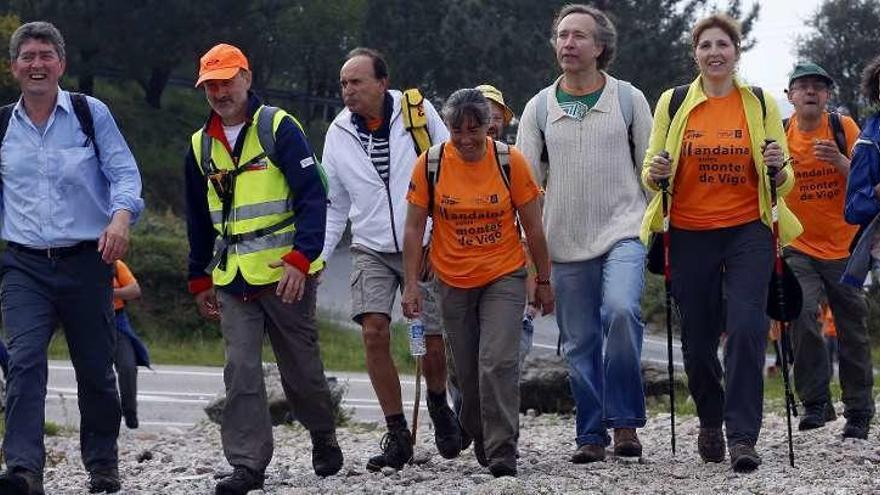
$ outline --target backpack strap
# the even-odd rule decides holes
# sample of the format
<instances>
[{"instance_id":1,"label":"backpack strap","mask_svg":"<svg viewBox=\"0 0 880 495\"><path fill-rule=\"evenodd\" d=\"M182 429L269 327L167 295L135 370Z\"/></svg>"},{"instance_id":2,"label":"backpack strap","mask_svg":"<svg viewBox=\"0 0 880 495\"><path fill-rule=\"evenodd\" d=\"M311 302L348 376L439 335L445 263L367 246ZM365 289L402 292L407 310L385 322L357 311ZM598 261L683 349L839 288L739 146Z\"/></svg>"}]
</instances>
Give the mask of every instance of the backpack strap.
<instances>
[{"instance_id":1,"label":"backpack strap","mask_svg":"<svg viewBox=\"0 0 880 495\"><path fill-rule=\"evenodd\" d=\"M689 89L689 85L681 85L675 87L671 96L668 108L668 116L671 123L683 103Z\"/></svg>"},{"instance_id":2,"label":"backpack strap","mask_svg":"<svg viewBox=\"0 0 880 495\"><path fill-rule=\"evenodd\" d=\"M16 103L11 103L0 107L0 143L1 145L6 134L15 104Z\"/></svg>"},{"instance_id":3,"label":"backpack strap","mask_svg":"<svg viewBox=\"0 0 880 495\"><path fill-rule=\"evenodd\" d=\"M845 132L842 125L840 113L835 112L829 112L829 122L833 137L840 153L850 159L850 154L847 148L847 144Z\"/></svg>"},{"instance_id":4,"label":"backpack strap","mask_svg":"<svg viewBox=\"0 0 880 495\"><path fill-rule=\"evenodd\" d=\"M434 207L435 201L434 202L435 185L439 177L440 168L443 154L443 142L430 147L427 152L426 173L426 179L428 195L428 208L429 216L433 216Z\"/></svg>"},{"instance_id":5,"label":"backpack strap","mask_svg":"<svg viewBox=\"0 0 880 495\"><path fill-rule=\"evenodd\" d=\"M553 87L552 85L542 89L536 96L536 119L542 142L541 161L549 163L549 157L546 142L546 130L548 118L548 106L547 102L548 94Z\"/></svg>"},{"instance_id":6,"label":"backpack strap","mask_svg":"<svg viewBox=\"0 0 880 495\"><path fill-rule=\"evenodd\" d=\"M757 86L750 86L751 91L753 92L758 99L761 105L762 109L762 119L765 120L767 113L766 102L764 97L764 93L762 88Z\"/></svg>"},{"instance_id":7,"label":"backpack strap","mask_svg":"<svg viewBox=\"0 0 880 495\"><path fill-rule=\"evenodd\" d=\"M509 146L505 143L495 140L493 140L496 162L500 172L503 182L509 191L511 187L510 182L510 155Z\"/></svg>"},{"instance_id":8,"label":"backpack strap","mask_svg":"<svg viewBox=\"0 0 880 495\"><path fill-rule=\"evenodd\" d=\"M431 137L428 131L428 122L426 113L424 109L424 98L418 88L411 88L404 91L401 100L401 107L404 123L404 127L410 132L413 142L416 155L419 156L432 146L432 142Z\"/></svg>"},{"instance_id":9,"label":"backpack strap","mask_svg":"<svg viewBox=\"0 0 880 495\"><path fill-rule=\"evenodd\" d=\"M631 159L634 168L639 176L640 164L636 164L635 145L632 130L632 126L634 117L633 102L633 87L630 82L620 80L618 88L618 100L621 112L623 117L627 132L627 137Z\"/></svg>"},{"instance_id":10,"label":"backpack strap","mask_svg":"<svg viewBox=\"0 0 880 495\"><path fill-rule=\"evenodd\" d=\"M100 162L100 150L96 138L93 116L86 96L84 94L76 92L71 92L70 94L73 110L79 122L81 129L86 136L89 144L93 147L96 157Z\"/></svg>"},{"instance_id":11,"label":"backpack strap","mask_svg":"<svg viewBox=\"0 0 880 495\"><path fill-rule=\"evenodd\" d=\"M264 105L260 110L257 119L257 137L265 155L277 166L276 143L274 128L274 121L275 117L280 110L278 107Z\"/></svg>"}]
</instances>

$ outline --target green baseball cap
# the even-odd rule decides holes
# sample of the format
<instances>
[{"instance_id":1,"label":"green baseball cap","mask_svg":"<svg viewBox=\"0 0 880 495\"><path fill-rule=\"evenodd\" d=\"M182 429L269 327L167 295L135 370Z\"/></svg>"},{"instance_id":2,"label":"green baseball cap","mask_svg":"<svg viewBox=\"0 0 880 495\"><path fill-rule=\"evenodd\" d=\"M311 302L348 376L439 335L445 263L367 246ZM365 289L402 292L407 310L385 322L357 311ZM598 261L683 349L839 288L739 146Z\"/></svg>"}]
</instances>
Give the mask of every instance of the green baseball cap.
<instances>
[{"instance_id":1,"label":"green baseball cap","mask_svg":"<svg viewBox=\"0 0 880 495\"><path fill-rule=\"evenodd\" d=\"M789 80L789 87L797 79L810 76L817 77L825 80L830 86L834 86L834 80L822 67L812 62L801 62L796 65L790 75Z\"/></svg>"}]
</instances>

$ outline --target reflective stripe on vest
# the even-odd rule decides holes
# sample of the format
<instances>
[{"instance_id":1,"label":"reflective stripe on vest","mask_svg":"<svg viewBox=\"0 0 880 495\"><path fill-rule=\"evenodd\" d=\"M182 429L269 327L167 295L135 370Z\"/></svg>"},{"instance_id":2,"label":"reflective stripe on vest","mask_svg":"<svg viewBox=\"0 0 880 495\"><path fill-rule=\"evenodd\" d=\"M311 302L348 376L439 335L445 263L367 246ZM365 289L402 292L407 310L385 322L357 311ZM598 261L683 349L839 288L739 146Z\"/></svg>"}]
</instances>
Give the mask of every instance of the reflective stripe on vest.
<instances>
[{"instance_id":1,"label":"reflective stripe on vest","mask_svg":"<svg viewBox=\"0 0 880 495\"><path fill-rule=\"evenodd\" d=\"M263 135L273 135L284 118L289 116L286 112L262 105L254 114L251 124L238 138L244 140L239 161L247 169L237 174L234 180L234 192L230 211L226 223L226 235L242 235L272 226L292 216L290 192L285 176L268 155L267 150L274 156L274 139L268 150L264 149L258 134L262 126ZM266 285L277 282L281 278L282 269L268 267L269 263L280 259L292 249L295 226L290 225L270 234L230 245L227 252L225 269L215 268L211 273L215 285L222 286L231 283L239 271L249 285ZM234 171L236 166L224 145L200 129L192 137L191 141L196 161L203 175L221 171ZM223 234L223 203L206 176L208 207L215 230L219 235ZM310 268L310 273L319 270L324 263L316 261Z\"/></svg>"}]
</instances>

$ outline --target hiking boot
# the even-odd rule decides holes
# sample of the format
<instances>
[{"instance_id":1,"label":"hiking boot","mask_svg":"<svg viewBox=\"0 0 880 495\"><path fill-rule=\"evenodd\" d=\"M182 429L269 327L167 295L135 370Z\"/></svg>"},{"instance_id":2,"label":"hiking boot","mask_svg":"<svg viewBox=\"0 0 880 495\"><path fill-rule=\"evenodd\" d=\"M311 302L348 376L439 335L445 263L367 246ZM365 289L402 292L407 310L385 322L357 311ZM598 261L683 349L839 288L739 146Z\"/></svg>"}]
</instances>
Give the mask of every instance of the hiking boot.
<instances>
[{"instance_id":1,"label":"hiking boot","mask_svg":"<svg viewBox=\"0 0 880 495\"><path fill-rule=\"evenodd\" d=\"M843 431L843 438L854 438L867 440L870 427L870 422L871 418L869 416L859 415L850 415L847 419Z\"/></svg>"},{"instance_id":2,"label":"hiking boot","mask_svg":"<svg viewBox=\"0 0 880 495\"><path fill-rule=\"evenodd\" d=\"M637 436L635 428L615 428L613 435L613 449L614 455L621 457L641 457L642 453L642 446Z\"/></svg>"},{"instance_id":3,"label":"hiking boot","mask_svg":"<svg viewBox=\"0 0 880 495\"><path fill-rule=\"evenodd\" d=\"M738 473L748 473L756 470L761 463L761 459L752 445L744 441L740 441L733 444L729 449L730 460L732 469Z\"/></svg>"},{"instance_id":4,"label":"hiking boot","mask_svg":"<svg viewBox=\"0 0 880 495\"><path fill-rule=\"evenodd\" d=\"M492 475L496 478L507 476L512 477L516 477L517 473L516 467L501 463L494 463L489 466L489 470Z\"/></svg>"},{"instance_id":5,"label":"hiking boot","mask_svg":"<svg viewBox=\"0 0 880 495\"><path fill-rule=\"evenodd\" d=\"M319 476L324 477L336 474L341 468L343 464L343 454L336 437L335 431L331 431L327 432L311 432L312 446L312 462L315 473Z\"/></svg>"},{"instance_id":6,"label":"hiking boot","mask_svg":"<svg viewBox=\"0 0 880 495\"><path fill-rule=\"evenodd\" d=\"M474 453L475 457L480 465L484 467L489 467L489 462L487 457L486 457L484 445L482 439L475 438L473 442L474 448Z\"/></svg>"},{"instance_id":7,"label":"hiking boot","mask_svg":"<svg viewBox=\"0 0 880 495\"><path fill-rule=\"evenodd\" d=\"M412 438L410 433L406 428L389 430L384 436L380 444L382 453L372 457L367 462L366 469L373 472L379 471L384 467L389 466L395 469L399 470L412 458L413 452Z\"/></svg>"},{"instance_id":8,"label":"hiking boot","mask_svg":"<svg viewBox=\"0 0 880 495\"><path fill-rule=\"evenodd\" d=\"M714 462L719 463L724 460L725 441L723 435L722 428L718 427L714 428L710 427L700 427L698 437L698 451L703 462Z\"/></svg>"},{"instance_id":9,"label":"hiking boot","mask_svg":"<svg viewBox=\"0 0 880 495\"><path fill-rule=\"evenodd\" d=\"M218 482L215 486L215 495L245 495L252 490L263 489L265 477L264 473L253 470L244 466L234 466L233 472L227 477Z\"/></svg>"},{"instance_id":10,"label":"hiking boot","mask_svg":"<svg viewBox=\"0 0 880 495\"><path fill-rule=\"evenodd\" d=\"M585 444L578 448L575 453L571 456L570 461L575 464L582 464L600 461L604 461L606 454L605 447L601 445L591 444Z\"/></svg>"},{"instance_id":11,"label":"hiking boot","mask_svg":"<svg viewBox=\"0 0 880 495\"><path fill-rule=\"evenodd\" d=\"M128 411L123 413L124 420L125 424L128 429L136 429L139 427L139 423L137 413L133 411Z\"/></svg>"},{"instance_id":12,"label":"hiking boot","mask_svg":"<svg viewBox=\"0 0 880 495\"><path fill-rule=\"evenodd\" d=\"M457 457L461 451L462 445L461 429L456 415L448 405L443 394L443 401L428 400L428 410L435 429L434 435L436 444L438 451L443 458L450 459Z\"/></svg>"},{"instance_id":13,"label":"hiking boot","mask_svg":"<svg viewBox=\"0 0 880 495\"><path fill-rule=\"evenodd\" d=\"M14 469L4 472L0 477L0 494L9 495L45 495L42 479L38 474L26 470L13 468Z\"/></svg>"},{"instance_id":14,"label":"hiking boot","mask_svg":"<svg viewBox=\"0 0 880 495\"><path fill-rule=\"evenodd\" d=\"M836 415L832 406L829 411L830 404L826 402L819 403L804 404L804 410L797 428L801 431L816 429L824 426L827 421L835 419Z\"/></svg>"},{"instance_id":15,"label":"hiking boot","mask_svg":"<svg viewBox=\"0 0 880 495\"><path fill-rule=\"evenodd\" d=\"M121 488L118 471L116 467L98 468L89 472L89 493L117 493Z\"/></svg>"}]
</instances>

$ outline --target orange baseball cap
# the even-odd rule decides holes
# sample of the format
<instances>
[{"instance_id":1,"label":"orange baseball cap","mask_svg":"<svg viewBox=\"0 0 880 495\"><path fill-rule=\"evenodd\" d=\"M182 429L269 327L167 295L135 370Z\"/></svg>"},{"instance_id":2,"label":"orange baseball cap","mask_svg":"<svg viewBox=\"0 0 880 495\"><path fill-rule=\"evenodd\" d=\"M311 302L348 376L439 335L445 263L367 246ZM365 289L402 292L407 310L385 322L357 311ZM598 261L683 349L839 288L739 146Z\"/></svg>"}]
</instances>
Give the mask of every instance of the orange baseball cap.
<instances>
[{"instance_id":1,"label":"orange baseball cap","mask_svg":"<svg viewBox=\"0 0 880 495\"><path fill-rule=\"evenodd\" d=\"M198 87L207 80L221 80L230 79L236 75L241 69L249 70L249 64L247 59L240 49L234 46L225 43L221 43L216 45L203 55L200 60L199 76L194 86Z\"/></svg>"}]
</instances>

